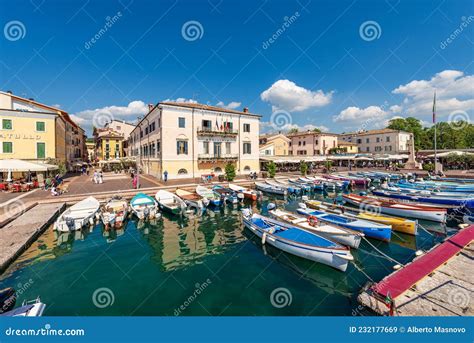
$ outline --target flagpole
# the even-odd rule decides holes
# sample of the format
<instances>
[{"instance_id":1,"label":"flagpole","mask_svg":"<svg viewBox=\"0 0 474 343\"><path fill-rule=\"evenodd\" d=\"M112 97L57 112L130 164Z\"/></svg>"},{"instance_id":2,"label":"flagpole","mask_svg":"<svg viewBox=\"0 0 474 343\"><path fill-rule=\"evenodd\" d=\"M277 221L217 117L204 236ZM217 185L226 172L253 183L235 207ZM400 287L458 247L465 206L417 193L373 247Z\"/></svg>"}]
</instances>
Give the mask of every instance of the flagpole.
<instances>
[{"instance_id":1,"label":"flagpole","mask_svg":"<svg viewBox=\"0 0 474 343\"><path fill-rule=\"evenodd\" d=\"M436 174L438 172L437 155L437 134L436 115L436 89L434 93L433 106L433 113L434 133L434 149L435 167L434 169Z\"/></svg>"}]
</instances>

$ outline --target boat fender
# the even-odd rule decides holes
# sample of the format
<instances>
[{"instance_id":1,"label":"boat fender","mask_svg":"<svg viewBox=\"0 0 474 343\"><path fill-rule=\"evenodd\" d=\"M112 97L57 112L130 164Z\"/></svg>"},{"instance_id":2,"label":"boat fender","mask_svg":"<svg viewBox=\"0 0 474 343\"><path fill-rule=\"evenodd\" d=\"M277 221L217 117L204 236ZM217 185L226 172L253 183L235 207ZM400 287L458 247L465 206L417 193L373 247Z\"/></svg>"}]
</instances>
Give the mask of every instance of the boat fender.
<instances>
[{"instance_id":1,"label":"boat fender","mask_svg":"<svg viewBox=\"0 0 474 343\"><path fill-rule=\"evenodd\" d=\"M270 203L267 205L267 209L268 211L273 210L277 207L276 206L274 203Z\"/></svg>"},{"instance_id":2,"label":"boat fender","mask_svg":"<svg viewBox=\"0 0 474 343\"><path fill-rule=\"evenodd\" d=\"M302 209L307 209L307 207L305 203L298 203L298 207Z\"/></svg>"},{"instance_id":3,"label":"boat fender","mask_svg":"<svg viewBox=\"0 0 474 343\"><path fill-rule=\"evenodd\" d=\"M360 194L358 195L362 196L366 196L367 194L367 193L363 191L358 193Z\"/></svg>"},{"instance_id":4,"label":"boat fender","mask_svg":"<svg viewBox=\"0 0 474 343\"><path fill-rule=\"evenodd\" d=\"M309 216L308 216L307 220L308 224L314 227L318 225L318 220L315 216L311 215Z\"/></svg>"},{"instance_id":5,"label":"boat fender","mask_svg":"<svg viewBox=\"0 0 474 343\"><path fill-rule=\"evenodd\" d=\"M265 231L262 236L262 244L263 246L266 242L266 239L267 235Z\"/></svg>"},{"instance_id":6,"label":"boat fender","mask_svg":"<svg viewBox=\"0 0 474 343\"><path fill-rule=\"evenodd\" d=\"M420 256L424 254L425 253L421 250L417 250L415 253L415 256Z\"/></svg>"}]
</instances>

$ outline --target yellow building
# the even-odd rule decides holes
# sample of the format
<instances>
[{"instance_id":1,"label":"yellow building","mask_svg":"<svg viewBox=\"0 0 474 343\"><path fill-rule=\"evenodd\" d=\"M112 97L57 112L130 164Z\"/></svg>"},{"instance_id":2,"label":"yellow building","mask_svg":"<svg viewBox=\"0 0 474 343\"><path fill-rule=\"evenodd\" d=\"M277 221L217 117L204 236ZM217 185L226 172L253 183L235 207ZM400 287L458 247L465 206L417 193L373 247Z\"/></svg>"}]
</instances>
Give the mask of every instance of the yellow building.
<instances>
[{"instance_id":1,"label":"yellow building","mask_svg":"<svg viewBox=\"0 0 474 343\"><path fill-rule=\"evenodd\" d=\"M111 129L97 129L95 133L96 159L100 161L107 160L116 159L124 157L123 145L124 137L123 135Z\"/></svg>"},{"instance_id":2,"label":"yellow building","mask_svg":"<svg viewBox=\"0 0 474 343\"><path fill-rule=\"evenodd\" d=\"M359 146L355 143L340 141L338 143L338 147L339 151L344 153L351 154L356 154L359 152L358 147Z\"/></svg>"},{"instance_id":3,"label":"yellow building","mask_svg":"<svg viewBox=\"0 0 474 343\"><path fill-rule=\"evenodd\" d=\"M291 140L282 134L275 134L271 135L261 135L259 138L259 146L260 156L288 156L289 152L289 144Z\"/></svg>"}]
</instances>

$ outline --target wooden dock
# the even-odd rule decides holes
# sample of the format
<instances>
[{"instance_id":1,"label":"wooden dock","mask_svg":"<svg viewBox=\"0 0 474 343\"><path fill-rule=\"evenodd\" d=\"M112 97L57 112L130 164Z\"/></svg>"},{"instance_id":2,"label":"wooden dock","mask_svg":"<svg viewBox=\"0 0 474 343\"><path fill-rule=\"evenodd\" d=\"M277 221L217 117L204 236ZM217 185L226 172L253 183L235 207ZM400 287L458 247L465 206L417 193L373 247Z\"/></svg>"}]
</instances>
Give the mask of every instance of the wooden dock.
<instances>
[{"instance_id":1,"label":"wooden dock","mask_svg":"<svg viewBox=\"0 0 474 343\"><path fill-rule=\"evenodd\" d=\"M33 207L0 229L0 273L6 270L11 263L23 252L50 226L65 207L65 203L55 203L53 204L40 204Z\"/></svg>"},{"instance_id":2,"label":"wooden dock","mask_svg":"<svg viewBox=\"0 0 474 343\"><path fill-rule=\"evenodd\" d=\"M365 287L358 296L358 301L364 306L381 315L390 315L390 305L392 309L392 315L397 316L474 316L474 225L471 225L434 247L428 252L417 258L403 268L389 275L379 282Z\"/></svg>"}]
</instances>

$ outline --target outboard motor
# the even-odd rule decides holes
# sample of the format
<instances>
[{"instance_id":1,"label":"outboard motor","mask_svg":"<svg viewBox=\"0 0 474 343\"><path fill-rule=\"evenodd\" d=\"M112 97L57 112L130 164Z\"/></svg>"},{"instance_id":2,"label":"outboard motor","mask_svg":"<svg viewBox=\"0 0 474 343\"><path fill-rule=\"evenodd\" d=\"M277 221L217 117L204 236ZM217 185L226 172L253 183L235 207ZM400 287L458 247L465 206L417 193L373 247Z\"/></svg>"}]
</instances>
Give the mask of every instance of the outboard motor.
<instances>
[{"instance_id":1,"label":"outboard motor","mask_svg":"<svg viewBox=\"0 0 474 343\"><path fill-rule=\"evenodd\" d=\"M268 211L273 210L277 207L276 206L274 203L270 203L267 205L267 209Z\"/></svg>"},{"instance_id":2,"label":"outboard motor","mask_svg":"<svg viewBox=\"0 0 474 343\"><path fill-rule=\"evenodd\" d=\"M71 230L71 231L75 229L75 223L73 218L69 217L65 218L66 224L69 230Z\"/></svg>"},{"instance_id":3,"label":"outboard motor","mask_svg":"<svg viewBox=\"0 0 474 343\"><path fill-rule=\"evenodd\" d=\"M143 212L144 212L144 217L147 218L149 217L150 213L150 209L147 207L146 207Z\"/></svg>"},{"instance_id":4,"label":"outboard motor","mask_svg":"<svg viewBox=\"0 0 474 343\"><path fill-rule=\"evenodd\" d=\"M243 216L246 217L250 217L252 213L250 209L249 208L245 208L241 210Z\"/></svg>"},{"instance_id":5,"label":"outboard motor","mask_svg":"<svg viewBox=\"0 0 474 343\"><path fill-rule=\"evenodd\" d=\"M373 186L368 189L371 191L372 191L376 189L377 188ZM361 193L362 193L362 192L361 191Z\"/></svg>"}]
</instances>

